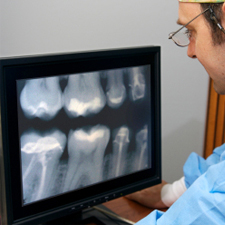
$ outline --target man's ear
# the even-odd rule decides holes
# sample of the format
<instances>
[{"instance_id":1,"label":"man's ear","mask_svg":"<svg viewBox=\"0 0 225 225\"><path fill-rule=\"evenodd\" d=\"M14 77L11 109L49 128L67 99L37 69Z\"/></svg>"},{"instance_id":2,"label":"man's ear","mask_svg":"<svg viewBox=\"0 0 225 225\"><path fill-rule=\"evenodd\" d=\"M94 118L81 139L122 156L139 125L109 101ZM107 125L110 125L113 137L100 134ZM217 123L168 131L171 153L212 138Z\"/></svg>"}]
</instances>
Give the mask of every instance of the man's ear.
<instances>
[{"instance_id":1,"label":"man's ear","mask_svg":"<svg viewBox=\"0 0 225 225\"><path fill-rule=\"evenodd\" d=\"M225 1L222 6L222 13L221 20L221 24L224 28L225 24Z\"/></svg>"},{"instance_id":2,"label":"man's ear","mask_svg":"<svg viewBox=\"0 0 225 225\"><path fill-rule=\"evenodd\" d=\"M225 1L222 6L222 8L223 18L225 15ZM224 17L224 19L225 19L225 18Z\"/></svg>"}]
</instances>

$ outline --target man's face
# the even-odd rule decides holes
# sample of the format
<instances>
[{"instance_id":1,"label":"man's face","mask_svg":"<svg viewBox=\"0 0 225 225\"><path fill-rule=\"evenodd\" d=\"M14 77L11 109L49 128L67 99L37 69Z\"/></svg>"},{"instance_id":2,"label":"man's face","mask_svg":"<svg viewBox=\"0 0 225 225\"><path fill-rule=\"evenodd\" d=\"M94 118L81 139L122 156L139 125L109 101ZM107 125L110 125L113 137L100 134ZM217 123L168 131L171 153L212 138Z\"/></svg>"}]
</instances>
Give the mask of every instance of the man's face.
<instances>
[{"instance_id":1,"label":"man's face","mask_svg":"<svg viewBox=\"0 0 225 225\"><path fill-rule=\"evenodd\" d=\"M189 24L187 27L191 34L190 43L188 47L187 53L189 57L193 58L197 58L204 67L209 75L214 81L214 89L220 94L225 94L225 44L219 45L214 45L212 40L211 31L209 25L205 19L203 15L202 15ZM185 3L179 2L179 13L178 24L184 25L196 16L201 13L201 8L199 3ZM221 24L224 25L224 23Z\"/></svg>"}]
</instances>

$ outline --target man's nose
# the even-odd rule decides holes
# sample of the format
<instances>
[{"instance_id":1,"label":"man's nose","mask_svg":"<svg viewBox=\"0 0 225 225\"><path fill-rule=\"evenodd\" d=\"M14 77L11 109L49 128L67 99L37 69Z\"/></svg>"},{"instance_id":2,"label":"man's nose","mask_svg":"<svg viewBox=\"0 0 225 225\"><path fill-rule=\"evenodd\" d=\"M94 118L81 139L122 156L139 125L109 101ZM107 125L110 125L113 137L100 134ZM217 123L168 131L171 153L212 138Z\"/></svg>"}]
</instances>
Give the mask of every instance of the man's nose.
<instances>
[{"instance_id":1,"label":"man's nose","mask_svg":"<svg viewBox=\"0 0 225 225\"><path fill-rule=\"evenodd\" d=\"M195 50L195 41L193 40L191 40L188 46L187 53L187 54L189 57L195 59L193 58L197 58Z\"/></svg>"}]
</instances>

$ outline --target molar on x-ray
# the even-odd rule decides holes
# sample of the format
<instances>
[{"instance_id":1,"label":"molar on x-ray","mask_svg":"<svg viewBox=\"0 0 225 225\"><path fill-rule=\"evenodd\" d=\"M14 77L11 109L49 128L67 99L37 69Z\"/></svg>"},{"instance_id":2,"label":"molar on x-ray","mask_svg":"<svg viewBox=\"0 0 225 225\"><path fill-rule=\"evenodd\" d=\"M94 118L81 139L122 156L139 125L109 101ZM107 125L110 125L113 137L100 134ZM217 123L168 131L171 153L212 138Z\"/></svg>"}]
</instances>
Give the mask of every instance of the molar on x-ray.
<instances>
[{"instance_id":1,"label":"molar on x-ray","mask_svg":"<svg viewBox=\"0 0 225 225\"><path fill-rule=\"evenodd\" d=\"M133 67L128 69L130 91L129 95L131 100L135 101L141 99L145 97L146 85L145 76L144 72L146 68L144 67L146 66L140 66L138 67Z\"/></svg>"},{"instance_id":2,"label":"molar on x-ray","mask_svg":"<svg viewBox=\"0 0 225 225\"><path fill-rule=\"evenodd\" d=\"M128 158L128 148L130 141L129 137L130 135L129 127L123 126L118 129L114 130L113 135L113 144L112 163L112 169L111 173L113 174L113 178L114 177L120 176L125 174L126 166Z\"/></svg>"},{"instance_id":3,"label":"molar on x-ray","mask_svg":"<svg viewBox=\"0 0 225 225\"><path fill-rule=\"evenodd\" d=\"M88 115L93 113L96 114L100 112L105 105L106 103L106 98L100 83L100 76L98 72L93 72L95 73L90 73L70 75L68 79L68 84L64 92L64 97L65 103L64 107L67 114L70 117L88 116Z\"/></svg>"},{"instance_id":4,"label":"molar on x-ray","mask_svg":"<svg viewBox=\"0 0 225 225\"><path fill-rule=\"evenodd\" d=\"M27 203L39 200L48 197L52 195L51 190L54 186L54 182L57 175L56 173L60 158L63 153L67 140L65 134L58 130L54 129L50 131L44 133L38 132L32 129L22 134L21 139L21 145L22 167L23 189L24 203Z\"/></svg>"},{"instance_id":5,"label":"molar on x-ray","mask_svg":"<svg viewBox=\"0 0 225 225\"><path fill-rule=\"evenodd\" d=\"M47 78L41 78L37 79L27 80L26 81L25 85L21 93L20 98L21 107L26 117L30 119L37 117L47 121L53 119L62 107L63 105L62 93L60 88L59 81L59 77L51 77Z\"/></svg>"},{"instance_id":6,"label":"molar on x-ray","mask_svg":"<svg viewBox=\"0 0 225 225\"><path fill-rule=\"evenodd\" d=\"M123 82L124 69L116 69L114 70L110 70L106 71L107 79L107 84L106 91L107 89L106 95L107 103L109 107L114 108L119 108L123 103L126 98L126 89Z\"/></svg>"},{"instance_id":7,"label":"molar on x-ray","mask_svg":"<svg viewBox=\"0 0 225 225\"><path fill-rule=\"evenodd\" d=\"M148 152L148 128L146 124L139 132L138 131L135 138L136 144L135 159L134 157L135 162L134 164L135 168L134 169L135 171L143 169L148 167L149 166L148 163L150 159L147 157L149 157Z\"/></svg>"},{"instance_id":8,"label":"molar on x-ray","mask_svg":"<svg viewBox=\"0 0 225 225\"><path fill-rule=\"evenodd\" d=\"M68 191L102 181L103 177L103 168L104 162L103 164L105 150L110 138L110 131L108 127L103 125L95 125L97 126L84 128L74 130L70 130L68 137L68 153L69 157L68 162L68 169L63 190L64 192Z\"/></svg>"}]
</instances>

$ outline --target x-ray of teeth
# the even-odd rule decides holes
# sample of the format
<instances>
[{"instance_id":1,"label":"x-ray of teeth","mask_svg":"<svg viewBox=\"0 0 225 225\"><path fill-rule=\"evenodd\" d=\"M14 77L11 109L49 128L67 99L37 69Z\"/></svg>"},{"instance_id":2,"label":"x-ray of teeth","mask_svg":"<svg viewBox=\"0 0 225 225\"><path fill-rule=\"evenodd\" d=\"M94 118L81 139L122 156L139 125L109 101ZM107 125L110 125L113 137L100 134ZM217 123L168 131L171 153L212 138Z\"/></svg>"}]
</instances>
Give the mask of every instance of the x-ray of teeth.
<instances>
[{"instance_id":1,"label":"x-ray of teeth","mask_svg":"<svg viewBox=\"0 0 225 225\"><path fill-rule=\"evenodd\" d=\"M58 130L54 129L50 131L43 133L32 130L25 132L21 137L21 145L22 167L23 189L24 203L27 203L35 201L51 196L51 190L55 180L56 176L56 172L59 162L60 158L63 153L67 140L65 134Z\"/></svg>"},{"instance_id":2,"label":"x-ray of teeth","mask_svg":"<svg viewBox=\"0 0 225 225\"><path fill-rule=\"evenodd\" d=\"M42 119L47 121L53 119L62 107L63 105L62 93L59 84L59 78L57 77L51 77L47 78L42 78L30 80L27 80L23 89L21 93L20 98L21 107L23 111L25 116L28 118L33 118L38 117Z\"/></svg>"},{"instance_id":3,"label":"x-ray of teeth","mask_svg":"<svg viewBox=\"0 0 225 225\"><path fill-rule=\"evenodd\" d=\"M69 156L68 165L68 169L64 187L63 191L65 192L81 187L102 181L103 177L103 163L105 150L110 138L110 129L106 126L101 125L97 125L89 128L85 128L74 130L70 130L68 137L68 152Z\"/></svg>"},{"instance_id":4,"label":"x-ray of teeth","mask_svg":"<svg viewBox=\"0 0 225 225\"><path fill-rule=\"evenodd\" d=\"M126 168L126 163L128 159L128 155L127 151L130 141L129 137L130 133L129 128L125 126L123 126L118 129L115 130L113 136L113 144L112 163L112 173L113 173L115 177L122 175L123 175Z\"/></svg>"},{"instance_id":5,"label":"x-ray of teeth","mask_svg":"<svg viewBox=\"0 0 225 225\"><path fill-rule=\"evenodd\" d=\"M146 109L150 104L147 94L150 66L142 66L75 74L58 75L54 77L24 80L17 82L18 95L21 106L19 110L19 132L21 143L22 175L24 204L27 204L84 187L151 167L151 162L148 144L148 127L149 121ZM137 120L135 115L141 115L142 119ZM37 117L43 121L32 119Z\"/></svg>"},{"instance_id":6,"label":"x-ray of teeth","mask_svg":"<svg viewBox=\"0 0 225 225\"><path fill-rule=\"evenodd\" d=\"M145 75L144 72L146 68L144 67L146 66L141 66L143 67L133 67L128 69L129 73L129 79L130 91L129 95L132 100L135 101L141 99L145 97L146 87Z\"/></svg>"},{"instance_id":7,"label":"x-ray of teeth","mask_svg":"<svg viewBox=\"0 0 225 225\"><path fill-rule=\"evenodd\" d=\"M109 70L106 72L107 76L107 85L106 90L107 90L106 94L107 102L108 106L112 108L119 108L123 103L126 98L126 89L124 85L123 79L124 69L118 69L114 70Z\"/></svg>"},{"instance_id":8,"label":"x-ray of teeth","mask_svg":"<svg viewBox=\"0 0 225 225\"><path fill-rule=\"evenodd\" d=\"M90 114L96 114L100 112L105 105L106 103L106 98L100 83L100 76L98 72L94 72L96 73L92 73L80 74L70 75L68 79L68 84L64 92L65 105L64 106L65 110L69 117L87 116Z\"/></svg>"},{"instance_id":9,"label":"x-ray of teeth","mask_svg":"<svg viewBox=\"0 0 225 225\"><path fill-rule=\"evenodd\" d=\"M148 129L147 125L145 125L142 130L139 131L136 135L136 144L135 161L136 161L134 165L135 165L135 169L136 171L139 170L146 168L149 166L148 163L150 160L149 158L147 144L148 146Z\"/></svg>"}]
</instances>

